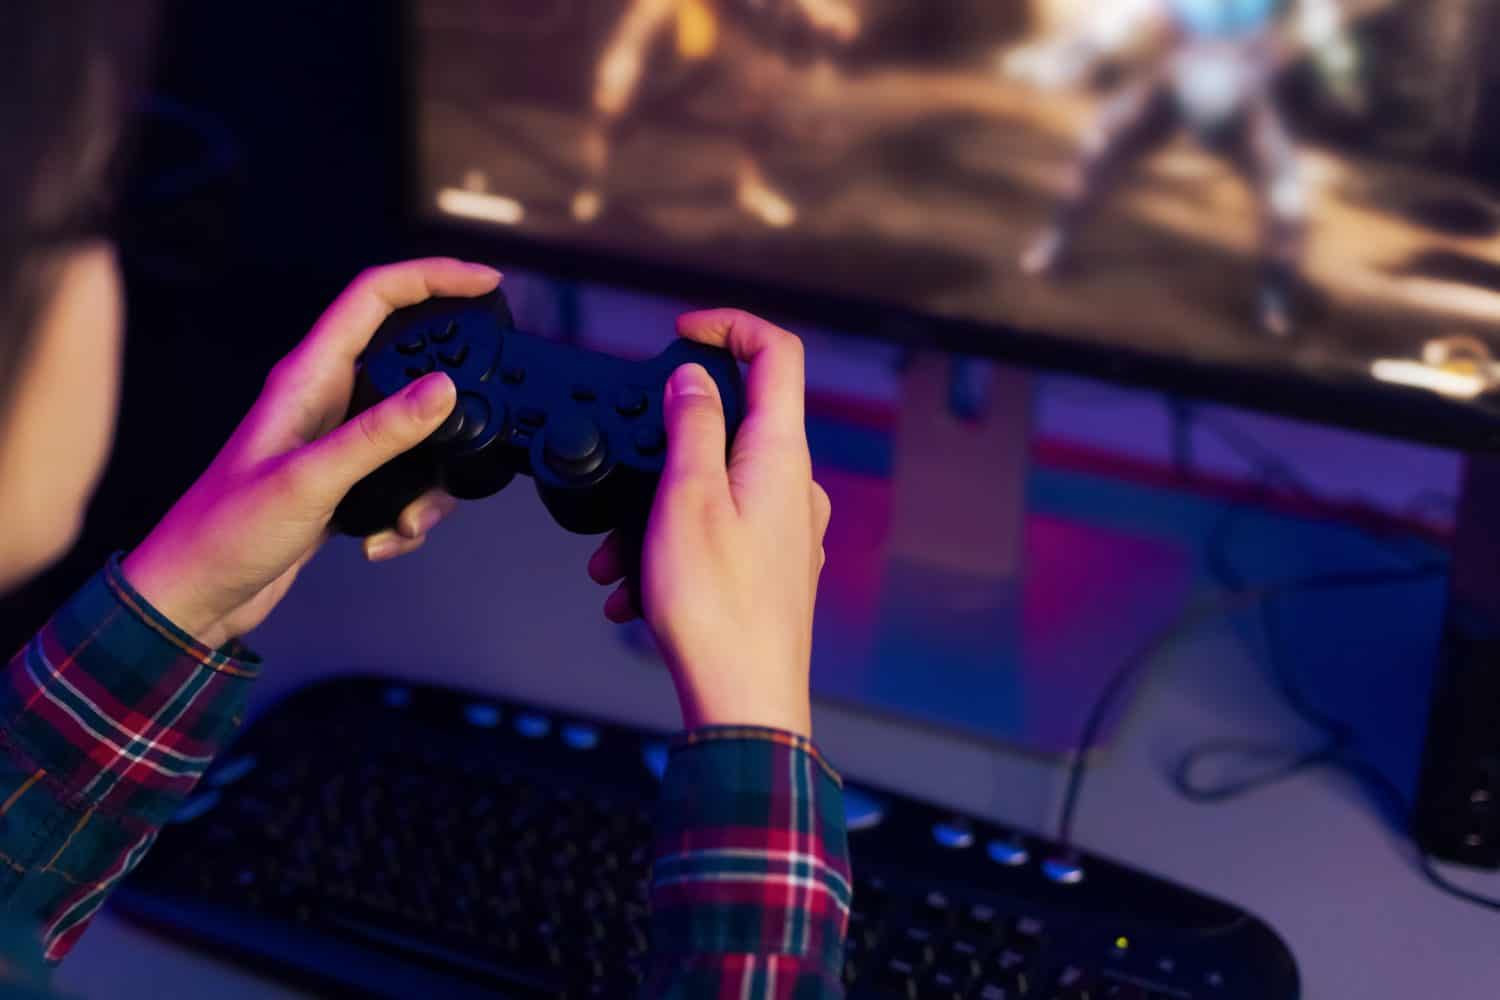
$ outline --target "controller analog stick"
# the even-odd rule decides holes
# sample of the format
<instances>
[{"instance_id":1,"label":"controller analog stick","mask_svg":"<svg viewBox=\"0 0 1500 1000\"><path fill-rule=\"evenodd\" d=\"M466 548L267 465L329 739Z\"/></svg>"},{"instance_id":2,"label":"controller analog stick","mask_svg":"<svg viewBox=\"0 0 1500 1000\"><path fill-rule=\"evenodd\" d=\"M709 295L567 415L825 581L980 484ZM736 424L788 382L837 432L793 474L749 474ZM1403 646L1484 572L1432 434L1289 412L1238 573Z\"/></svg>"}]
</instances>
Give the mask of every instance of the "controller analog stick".
<instances>
[{"instance_id":1,"label":"controller analog stick","mask_svg":"<svg viewBox=\"0 0 1500 1000\"><path fill-rule=\"evenodd\" d=\"M434 434L434 439L439 442L467 443L478 439L485 431L491 419L490 406L483 397L473 393L464 392L459 395L457 403L447 419Z\"/></svg>"},{"instance_id":2,"label":"controller analog stick","mask_svg":"<svg viewBox=\"0 0 1500 1000\"><path fill-rule=\"evenodd\" d=\"M547 428L543 448L543 455L550 469L565 480L586 477L602 466L605 456L604 439L597 424L593 419L582 413L565 413L554 418Z\"/></svg>"}]
</instances>

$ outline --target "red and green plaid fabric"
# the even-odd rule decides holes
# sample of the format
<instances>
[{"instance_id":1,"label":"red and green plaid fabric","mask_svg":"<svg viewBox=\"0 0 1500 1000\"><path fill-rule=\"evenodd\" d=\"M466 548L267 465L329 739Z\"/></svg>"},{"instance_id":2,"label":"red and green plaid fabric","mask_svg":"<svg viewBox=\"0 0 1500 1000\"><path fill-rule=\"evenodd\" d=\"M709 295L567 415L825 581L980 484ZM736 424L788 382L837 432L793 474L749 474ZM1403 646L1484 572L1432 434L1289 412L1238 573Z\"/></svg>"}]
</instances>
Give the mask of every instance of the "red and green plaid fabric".
<instances>
[{"instance_id":1,"label":"red and green plaid fabric","mask_svg":"<svg viewBox=\"0 0 1500 1000\"><path fill-rule=\"evenodd\" d=\"M652 876L652 972L646 992L657 997L818 998L842 996L840 976L851 888L841 782L809 740L773 729L715 727L688 732L676 742L663 782Z\"/></svg>"},{"instance_id":2,"label":"red and green plaid fabric","mask_svg":"<svg viewBox=\"0 0 1500 1000\"><path fill-rule=\"evenodd\" d=\"M116 558L78 593L11 662L0 686L0 913L9 927L35 927L47 961L58 962L80 935L110 890L134 867L240 721L258 661L236 650L213 651L198 643L150 607L123 578Z\"/></svg>"},{"instance_id":3,"label":"red and green plaid fabric","mask_svg":"<svg viewBox=\"0 0 1500 1000\"><path fill-rule=\"evenodd\" d=\"M30 940L49 963L63 958L111 890L137 864L241 720L259 661L241 647L210 651L172 624L132 589L113 558L11 662L0 686L0 927L6 932L0 964L0 995L15 995L33 955L15 954L18 940ZM713 728L687 733L676 742L663 784L653 882L653 970L647 993L665 997L827 997L841 995L839 980L850 887L840 780L808 740L775 729Z\"/></svg>"}]
</instances>

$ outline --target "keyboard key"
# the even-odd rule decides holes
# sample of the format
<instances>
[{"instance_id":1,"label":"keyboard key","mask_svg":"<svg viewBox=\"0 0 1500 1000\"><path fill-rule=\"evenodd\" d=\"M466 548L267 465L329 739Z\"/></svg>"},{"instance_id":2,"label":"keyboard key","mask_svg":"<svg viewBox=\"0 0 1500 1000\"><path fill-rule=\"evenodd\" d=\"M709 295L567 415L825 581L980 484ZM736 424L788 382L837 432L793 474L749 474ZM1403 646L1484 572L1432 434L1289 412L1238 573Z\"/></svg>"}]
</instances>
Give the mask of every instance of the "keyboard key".
<instances>
[{"instance_id":1,"label":"keyboard key","mask_svg":"<svg viewBox=\"0 0 1500 1000\"><path fill-rule=\"evenodd\" d=\"M1100 995L1094 978L1083 968L1073 965L1067 965L1059 972L1055 980L1053 996L1057 1000L1098 1000Z\"/></svg>"},{"instance_id":2,"label":"keyboard key","mask_svg":"<svg viewBox=\"0 0 1500 1000\"><path fill-rule=\"evenodd\" d=\"M947 938L944 951L947 961L979 961L983 959L991 946L989 942L978 936L965 933L956 933Z\"/></svg>"},{"instance_id":3,"label":"keyboard key","mask_svg":"<svg viewBox=\"0 0 1500 1000\"><path fill-rule=\"evenodd\" d=\"M1046 924L1038 918L1027 916L1022 916L1011 921L1005 939L1006 948L1021 952L1033 958L1046 946Z\"/></svg>"},{"instance_id":4,"label":"keyboard key","mask_svg":"<svg viewBox=\"0 0 1500 1000\"><path fill-rule=\"evenodd\" d=\"M924 928L911 927L907 929L897 940L894 946L893 955L903 960L919 972L934 961L936 952L932 933Z\"/></svg>"},{"instance_id":5,"label":"keyboard key","mask_svg":"<svg viewBox=\"0 0 1500 1000\"><path fill-rule=\"evenodd\" d=\"M898 957L889 959L883 966L879 976L880 986L897 996L918 1000L920 995L918 977L920 969L908 960Z\"/></svg>"},{"instance_id":6,"label":"keyboard key","mask_svg":"<svg viewBox=\"0 0 1500 1000\"><path fill-rule=\"evenodd\" d=\"M929 972L924 982L921 995L925 1000L965 1000L969 986L974 977L965 969L939 966Z\"/></svg>"},{"instance_id":7,"label":"keyboard key","mask_svg":"<svg viewBox=\"0 0 1500 1000\"><path fill-rule=\"evenodd\" d=\"M947 928L954 922L955 906L948 894L934 889L926 894L919 909L919 918L930 927L939 928Z\"/></svg>"},{"instance_id":8,"label":"keyboard key","mask_svg":"<svg viewBox=\"0 0 1500 1000\"><path fill-rule=\"evenodd\" d=\"M962 922L965 929L983 939L993 939L1001 934L1003 927L1003 918L995 907L986 903L974 903L965 908Z\"/></svg>"}]
</instances>

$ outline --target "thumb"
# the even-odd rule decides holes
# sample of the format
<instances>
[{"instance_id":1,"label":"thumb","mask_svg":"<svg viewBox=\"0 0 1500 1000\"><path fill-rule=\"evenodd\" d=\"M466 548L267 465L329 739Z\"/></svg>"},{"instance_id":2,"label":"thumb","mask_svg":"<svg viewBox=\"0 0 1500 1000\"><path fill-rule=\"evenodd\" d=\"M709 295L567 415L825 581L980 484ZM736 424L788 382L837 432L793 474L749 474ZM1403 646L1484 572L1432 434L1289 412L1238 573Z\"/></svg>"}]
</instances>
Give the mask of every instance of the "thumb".
<instances>
[{"instance_id":1,"label":"thumb","mask_svg":"<svg viewBox=\"0 0 1500 1000\"><path fill-rule=\"evenodd\" d=\"M663 480L669 487L692 481L709 481L726 482L726 429L722 403L716 383L700 364L687 364L677 368L666 384L663 406L668 439L668 451Z\"/></svg>"},{"instance_id":2,"label":"thumb","mask_svg":"<svg viewBox=\"0 0 1500 1000\"><path fill-rule=\"evenodd\" d=\"M359 481L428 438L444 422L456 404L456 386L445 373L432 373L409 385L399 393L366 410L302 449L290 460L296 468L296 478L313 492L335 504Z\"/></svg>"}]
</instances>

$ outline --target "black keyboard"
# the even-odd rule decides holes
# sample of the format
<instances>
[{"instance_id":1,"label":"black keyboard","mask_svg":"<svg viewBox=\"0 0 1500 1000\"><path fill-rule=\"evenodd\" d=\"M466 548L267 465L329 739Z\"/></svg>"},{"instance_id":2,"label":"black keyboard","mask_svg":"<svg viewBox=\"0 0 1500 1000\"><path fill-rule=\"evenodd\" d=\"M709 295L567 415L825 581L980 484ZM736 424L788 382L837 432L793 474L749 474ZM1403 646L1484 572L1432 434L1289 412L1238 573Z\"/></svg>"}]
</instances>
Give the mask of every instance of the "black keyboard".
<instances>
[{"instance_id":1,"label":"black keyboard","mask_svg":"<svg viewBox=\"0 0 1500 1000\"><path fill-rule=\"evenodd\" d=\"M334 995L410 997L628 997L642 983L648 946L648 873L653 799L667 753L664 735L455 691L365 676L323 682L290 696L253 723L211 771L112 904L133 918ZM1295 963L1282 941L1263 923L1239 909L1093 855L1060 862L1044 840L852 783L845 794L855 883L844 976L851 998L932 998L936 1000L1294 1000L1300 994Z\"/></svg>"}]
</instances>

